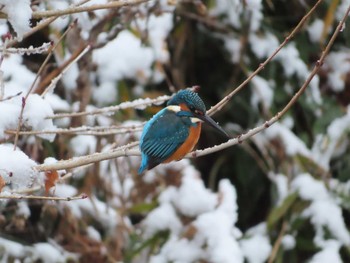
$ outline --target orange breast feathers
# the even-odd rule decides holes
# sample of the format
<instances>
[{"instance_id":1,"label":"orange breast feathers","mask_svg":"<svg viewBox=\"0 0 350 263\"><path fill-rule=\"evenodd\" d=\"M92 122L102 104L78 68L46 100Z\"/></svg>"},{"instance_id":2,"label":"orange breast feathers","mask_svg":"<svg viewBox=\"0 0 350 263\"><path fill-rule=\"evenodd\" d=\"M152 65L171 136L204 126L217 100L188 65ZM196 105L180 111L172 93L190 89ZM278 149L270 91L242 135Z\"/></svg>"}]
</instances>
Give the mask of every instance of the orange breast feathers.
<instances>
[{"instance_id":1,"label":"orange breast feathers","mask_svg":"<svg viewBox=\"0 0 350 263\"><path fill-rule=\"evenodd\" d=\"M190 129L189 135L186 141L176 150L174 154L171 155L168 159L163 162L165 163L170 162L175 160L176 161L180 160L188 153L194 148L197 143L200 136L201 128L201 124L199 121L196 126L192 126Z\"/></svg>"}]
</instances>

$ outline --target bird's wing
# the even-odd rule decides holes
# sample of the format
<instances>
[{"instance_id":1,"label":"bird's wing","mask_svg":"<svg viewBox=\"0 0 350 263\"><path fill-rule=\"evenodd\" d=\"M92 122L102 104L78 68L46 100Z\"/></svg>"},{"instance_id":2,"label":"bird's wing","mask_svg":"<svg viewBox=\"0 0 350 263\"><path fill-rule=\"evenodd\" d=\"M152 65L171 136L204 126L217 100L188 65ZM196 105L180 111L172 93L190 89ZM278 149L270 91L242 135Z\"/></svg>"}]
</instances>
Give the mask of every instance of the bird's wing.
<instances>
[{"instance_id":1,"label":"bird's wing","mask_svg":"<svg viewBox=\"0 0 350 263\"><path fill-rule=\"evenodd\" d=\"M189 131L182 121L180 117L175 116L176 113L168 110L164 109L154 116L146 125L143 133L141 137L140 148L142 153L146 154L149 157L154 160L156 160L160 163L169 158L185 141L189 135Z\"/></svg>"}]
</instances>

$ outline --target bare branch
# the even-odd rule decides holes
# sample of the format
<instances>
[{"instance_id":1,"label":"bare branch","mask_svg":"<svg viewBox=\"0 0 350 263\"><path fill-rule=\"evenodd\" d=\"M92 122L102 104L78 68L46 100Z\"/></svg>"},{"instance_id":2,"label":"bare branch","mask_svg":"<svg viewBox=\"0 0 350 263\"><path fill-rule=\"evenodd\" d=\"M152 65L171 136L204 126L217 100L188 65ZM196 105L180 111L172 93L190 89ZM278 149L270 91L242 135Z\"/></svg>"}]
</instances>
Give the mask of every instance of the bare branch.
<instances>
[{"instance_id":1,"label":"bare branch","mask_svg":"<svg viewBox=\"0 0 350 263\"><path fill-rule=\"evenodd\" d=\"M158 105L168 100L169 100L170 96L164 95L165 96L160 96L154 99L147 98L143 99L136 99L138 100L124 102L118 105L106 107L99 109L91 111L87 111L68 113L62 113L47 117L49 119L55 119L69 117L85 116L89 115L93 115L104 114L130 108L142 108L146 106L151 105L153 104Z\"/></svg>"},{"instance_id":2,"label":"bare branch","mask_svg":"<svg viewBox=\"0 0 350 263\"><path fill-rule=\"evenodd\" d=\"M68 201L79 200L88 198L89 197L85 194L83 194L79 196L69 197L54 197L40 196L26 195L28 196L20 195L0 195L0 199L4 199L21 200L30 200L28 199L36 200L55 201Z\"/></svg>"},{"instance_id":3,"label":"bare branch","mask_svg":"<svg viewBox=\"0 0 350 263\"><path fill-rule=\"evenodd\" d=\"M98 4L86 6L82 6L72 7L66 9L60 10L38 11L33 12L32 14L32 18L37 19L50 17L57 16L63 16L71 14L79 13L84 12L89 12L97 10L106 9L121 8L121 7L137 5L143 3L150 1L148 0L126 0L122 1L117 1L109 2L105 4Z\"/></svg>"},{"instance_id":4,"label":"bare branch","mask_svg":"<svg viewBox=\"0 0 350 263\"><path fill-rule=\"evenodd\" d=\"M99 126L95 127L87 126L76 127L64 129L44 130L24 131L20 131L19 134L22 135L30 135L51 134L66 134L73 135L71 134L88 135L97 135L97 136L117 134L122 134L141 131L143 126L143 124L139 124L141 125L127 126ZM5 130L5 133L8 134L14 135L18 131L14 130Z\"/></svg>"},{"instance_id":5,"label":"bare branch","mask_svg":"<svg viewBox=\"0 0 350 263\"><path fill-rule=\"evenodd\" d=\"M44 164L33 167L35 170L39 171L58 170L69 169L90 164L92 163L99 162L105 160L117 158L123 156L140 156L141 154L139 150L133 149L129 149L136 146L140 143L136 141L109 151L108 152L96 153L89 155L79 157L75 157L68 160L63 160L56 163L50 164Z\"/></svg>"},{"instance_id":6,"label":"bare branch","mask_svg":"<svg viewBox=\"0 0 350 263\"><path fill-rule=\"evenodd\" d=\"M5 48L1 47L3 55L6 54L24 54L28 55L35 54L41 54L49 51L49 50L52 45L49 41L48 43L44 43L40 46L39 47L35 47L31 46L27 48L7 48L6 49L6 45L3 45Z\"/></svg>"}]
</instances>

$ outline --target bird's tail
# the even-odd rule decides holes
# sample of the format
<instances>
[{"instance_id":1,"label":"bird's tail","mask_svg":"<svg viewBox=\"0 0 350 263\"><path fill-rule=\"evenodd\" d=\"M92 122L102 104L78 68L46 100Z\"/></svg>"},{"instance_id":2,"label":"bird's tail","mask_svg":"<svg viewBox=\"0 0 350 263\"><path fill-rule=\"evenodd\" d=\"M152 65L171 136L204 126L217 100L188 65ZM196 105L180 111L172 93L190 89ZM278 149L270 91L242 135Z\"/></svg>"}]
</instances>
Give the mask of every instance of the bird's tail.
<instances>
[{"instance_id":1,"label":"bird's tail","mask_svg":"<svg viewBox=\"0 0 350 263\"><path fill-rule=\"evenodd\" d=\"M138 174L141 175L148 167L148 157L146 155L142 154L142 159L140 167L138 171Z\"/></svg>"}]
</instances>

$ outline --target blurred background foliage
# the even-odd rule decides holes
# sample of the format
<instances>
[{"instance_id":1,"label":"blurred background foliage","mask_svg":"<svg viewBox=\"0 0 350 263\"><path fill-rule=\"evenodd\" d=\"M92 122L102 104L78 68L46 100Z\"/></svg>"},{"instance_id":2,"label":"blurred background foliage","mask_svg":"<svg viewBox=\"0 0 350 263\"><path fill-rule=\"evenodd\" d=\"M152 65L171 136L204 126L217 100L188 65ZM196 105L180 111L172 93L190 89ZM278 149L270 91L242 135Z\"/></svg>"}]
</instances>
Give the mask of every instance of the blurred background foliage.
<instances>
[{"instance_id":1,"label":"blurred background foliage","mask_svg":"<svg viewBox=\"0 0 350 263\"><path fill-rule=\"evenodd\" d=\"M133 24L134 15L150 16L173 12L173 26L166 38L166 44L169 58L165 63L155 62L152 66L152 70L159 69L164 76L162 81L144 81L140 84L134 76L122 78L115 83L117 94L115 101L102 105L108 106L143 97L155 97L195 85L201 86L200 95L209 109L245 80L266 59L266 55L258 56L253 48L266 50L266 46L253 45L251 35L263 37L270 33L280 44L317 1L286 0L276 1L232 1L216 0L195 1L175 1L173 11L168 11L164 4L157 1L143 8L111 10L94 30L109 33L117 25L141 39L143 47L150 47L149 29L142 30ZM236 188L239 217L236 225L243 233L243 239L250 236L245 232L262 222L266 223L267 235L273 247L279 241L280 233L293 235L296 245L291 249L284 249L277 245L277 251L273 262L305 262L321 250L314 242L315 230L310 218L300 216L312 201L301 198L296 192L290 191L281 201L274 175L283 175L290 184L297 175L307 173L324 184L331 195L339 199L339 206L348 229L350 220L349 187L342 191L330 183L331 179L346 184L350 178L350 152L348 140L348 128L345 128L337 145L341 149L331 157L328 170L313 159L299 153L289 155L285 142L279 137L257 136L236 146L191 161L199 171L206 187L217 193L220 180L228 178ZM121 173L127 168L127 174L132 176L135 184L128 200L123 200L127 206L112 204L121 216L130 219L129 225L116 228L112 234L93 216L87 216L83 219L77 218L68 210L48 203L28 202L31 215L27 220L15 214L17 204L13 201L7 204L0 221L3 236L21 240L30 243L53 238L68 251L82 254L81 262L113 262L118 259L127 262L144 262L140 259L146 253L150 254L158 252L169 238L169 231L160 231L148 239L140 235L139 224L159 204L157 199L166 186L180 186L182 175L177 169L169 168L166 176L158 174L163 170L154 172L159 176L148 184L136 175L136 161L124 159L114 161ZM255 127L272 117L286 105L305 80L297 71L287 75L288 60L275 59L266 66L259 75L270 87L272 102L263 101L266 94L262 94L257 103L252 103L252 97L257 91L252 81L213 117L234 137ZM317 101L315 91L310 88L293 106L282 121L309 150L328 142L317 140L319 134L325 134L334 120L345 115L350 101L350 69L340 75L345 87L337 91L331 84L330 73L337 71L326 63L317 76L319 81L317 86L322 102ZM290 43L299 52L296 56L309 72L320 56L339 20L336 13L343 1L329 0L322 2ZM83 192L95 195L106 203L113 198L113 192L101 176L100 163L71 179L70 184ZM51 143L46 142L35 150L28 144L26 152L36 153L36 161L41 162L49 155L59 159L66 159L74 155L69 143L74 136L60 136ZM99 78L90 82L82 78L70 95L61 81L54 92L71 103L87 100L84 106L98 104L88 89L99 84ZM45 79L47 72L54 71L68 52L81 41L98 41L96 32L89 36L88 40L70 35L62 42L61 52L52 57L49 65L41 78ZM155 106L140 110L130 109L119 111L113 116L113 120L120 124L131 120L146 121L162 107ZM24 40L20 46L38 45L62 34L57 28L49 27ZM224 138L209 127L204 127L198 146L202 149L224 142ZM350 31L344 28L331 50L349 52ZM46 58L42 55L24 56L24 64L35 73ZM315 40L310 39L310 27L316 20L321 21L323 30L319 38ZM95 64L88 60L80 61L79 70L92 75L96 73ZM103 242L93 241L86 236L88 225L93 225L101 235ZM96 137L96 151L101 150L106 143L117 139L112 136ZM252 29L256 20L250 6L258 5L262 15L258 28ZM341 245L340 255L343 262L350 262L350 247ZM229 12L239 12L239 26L229 22ZM227 3L227 12L211 13L219 3ZM240 47L236 53L226 47L232 38ZM136 135L130 134L118 140L126 143L137 139ZM85 124L85 120L72 120L70 126ZM187 226L195 219L180 215ZM108 256L99 254L101 247L106 247ZM334 237L325 226L326 236ZM72 32L79 35L79 20L78 27ZM89 16L96 18L94 13L90 11ZM43 1L49 6L50 1Z\"/></svg>"}]
</instances>

